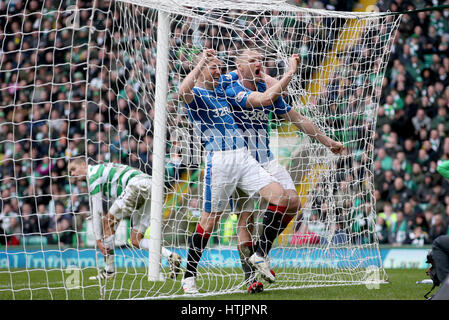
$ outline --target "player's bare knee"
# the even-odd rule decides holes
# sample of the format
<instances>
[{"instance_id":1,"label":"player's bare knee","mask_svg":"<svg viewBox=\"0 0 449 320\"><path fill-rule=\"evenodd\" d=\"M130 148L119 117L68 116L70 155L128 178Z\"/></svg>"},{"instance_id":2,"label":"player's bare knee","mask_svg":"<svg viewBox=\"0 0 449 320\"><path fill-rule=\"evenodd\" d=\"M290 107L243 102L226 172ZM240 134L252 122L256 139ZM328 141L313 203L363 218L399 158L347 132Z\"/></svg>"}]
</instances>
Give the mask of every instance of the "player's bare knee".
<instances>
[{"instance_id":1,"label":"player's bare knee","mask_svg":"<svg viewBox=\"0 0 449 320\"><path fill-rule=\"evenodd\" d=\"M287 206L287 202L288 200L284 198L285 191L282 187L278 182L273 182L268 185L262 188L259 192L260 195L268 202L274 205L281 206Z\"/></svg>"},{"instance_id":2,"label":"player's bare knee","mask_svg":"<svg viewBox=\"0 0 449 320\"><path fill-rule=\"evenodd\" d=\"M295 193L291 193L291 192L287 194L288 200L287 208L286 212L289 213L294 213L298 212L301 207L301 202L299 196Z\"/></svg>"},{"instance_id":3,"label":"player's bare knee","mask_svg":"<svg viewBox=\"0 0 449 320\"><path fill-rule=\"evenodd\" d=\"M271 202L271 203L280 207L288 208L290 203L290 196L284 191L279 197L276 201Z\"/></svg>"},{"instance_id":4,"label":"player's bare knee","mask_svg":"<svg viewBox=\"0 0 449 320\"><path fill-rule=\"evenodd\" d=\"M221 213L208 213L204 212L200 220L200 224L204 231L208 233L212 233L214 230L221 217Z\"/></svg>"}]
</instances>

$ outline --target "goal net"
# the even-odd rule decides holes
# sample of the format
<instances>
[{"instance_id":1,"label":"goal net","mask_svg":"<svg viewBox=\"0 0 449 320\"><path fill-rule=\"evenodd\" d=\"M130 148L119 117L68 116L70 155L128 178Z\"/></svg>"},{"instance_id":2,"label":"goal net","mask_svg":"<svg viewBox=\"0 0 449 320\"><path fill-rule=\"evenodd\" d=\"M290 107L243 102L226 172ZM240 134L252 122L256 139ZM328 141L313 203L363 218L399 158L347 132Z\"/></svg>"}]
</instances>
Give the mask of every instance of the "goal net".
<instances>
[{"instance_id":1,"label":"goal net","mask_svg":"<svg viewBox=\"0 0 449 320\"><path fill-rule=\"evenodd\" d=\"M159 281L148 281L151 253L130 245L131 221L125 217L118 226L115 237L115 278L103 280L90 280L105 264L102 254L97 250L93 230L88 181L76 181L67 170L68 160L82 156L91 165L111 162L128 165L153 176L153 195L163 195L161 206L152 203L153 227L161 217L160 246L179 254L185 270L189 243L202 212L206 152L178 94L179 85L191 70L204 49L213 48L223 63L223 75L235 71L238 55L247 48L261 53L265 73L278 81L287 70L289 58L294 54L300 55L300 65L282 96L285 103L312 121L324 134L345 144L344 153L337 155L282 117L258 109L247 116L268 126L269 147L276 160L289 171L301 201L301 210L276 240L270 253L271 268L276 272L276 283L264 283L264 290L345 285L375 284L387 282L374 229L376 219L373 177L373 158L376 118L385 70L400 17L370 12L334 12L296 7L280 0L228 1L146 0L136 1L1 1L0 8L0 169L1 199L0 299L116 299L173 297L182 295L181 274L170 280L168 260L162 257L156 270L160 274ZM233 194L200 260L197 278L198 296L246 291L238 245L239 196ZM253 222L248 225L255 243L260 236L266 204L258 198L252 198ZM143 236L154 243L158 239L159 232L149 227ZM105 214L115 200L104 191L103 205ZM160 11L169 19L167 33L161 32ZM244 133L257 139L258 131Z\"/></svg>"}]
</instances>

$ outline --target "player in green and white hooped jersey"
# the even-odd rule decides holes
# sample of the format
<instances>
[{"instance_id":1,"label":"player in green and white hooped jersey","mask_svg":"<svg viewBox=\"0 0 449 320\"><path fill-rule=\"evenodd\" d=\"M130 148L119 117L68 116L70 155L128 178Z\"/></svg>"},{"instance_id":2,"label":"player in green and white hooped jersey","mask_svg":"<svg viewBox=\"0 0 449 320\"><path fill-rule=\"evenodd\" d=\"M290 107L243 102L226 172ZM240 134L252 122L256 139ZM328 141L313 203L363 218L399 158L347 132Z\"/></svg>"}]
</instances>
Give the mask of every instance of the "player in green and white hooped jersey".
<instances>
[{"instance_id":1,"label":"player in green and white hooped jersey","mask_svg":"<svg viewBox=\"0 0 449 320\"><path fill-rule=\"evenodd\" d=\"M131 238L131 244L137 248L149 251L149 239L143 239L150 222L151 212L150 200L151 196L151 177L137 169L126 165L111 163L106 163L88 166L84 158L78 158L71 161L68 169L70 175L83 180L87 175L89 182L89 193L92 203L92 215L94 234L99 249L105 257L106 267L96 278L113 278L115 274L114 257L114 235L119 222L124 218L131 218L132 225ZM169 260L170 270L170 278L176 279L177 274L181 271L180 266L181 259L179 255L162 247L162 256ZM103 218L103 207L102 200L103 196L113 200L112 204L107 215Z\"/></svg>"}]
</instances>

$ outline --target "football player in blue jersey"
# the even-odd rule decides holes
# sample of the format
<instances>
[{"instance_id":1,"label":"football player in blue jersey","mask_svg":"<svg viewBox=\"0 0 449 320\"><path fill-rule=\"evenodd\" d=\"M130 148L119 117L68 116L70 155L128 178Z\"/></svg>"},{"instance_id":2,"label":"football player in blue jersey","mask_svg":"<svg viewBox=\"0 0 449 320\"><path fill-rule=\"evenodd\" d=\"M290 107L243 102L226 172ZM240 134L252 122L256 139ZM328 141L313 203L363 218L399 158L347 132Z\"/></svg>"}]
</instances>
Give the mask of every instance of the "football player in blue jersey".
<instances>
[{"instance_id":1,"label":"football player in blue jersey","mask_svg":"<svg viewBox=\"0 0 449 320\"><path fill-rule=\"evenodd\" d=\"M273 87L281 85L284 89L296 70L299 58L295 53L290 59L288 72L281 78L282 83L264 73L262 54L257 50L245 49L236 59L237 70L225 76L229 81L225 83L224 91L233 113L235 121L244 134L245 142L252 155L267 171L273 175L286 191L290 202L286 212L281 212L269 204L263 219L265 228L256 244L253 243L250 228L254 223L253 213L254 209L254 198L248 197L240 192L235 193L236 200L236 210L239 214L238 227L238 247L245 276L250 285L255 277L257 266L253 263L257 256L267 256L275 239L288 225L300 208L300 200L291 176L285 168L278 163L269 148L268 119L270 112L295 124L301 131L314 138L338 155L343 149L343 144L328 137L309 119L284 102L282 96L272 97L262 94Z\"/></svg>"},{"instance_id":2,"label":"football player in blue jersey","mask_svg":"<svg viewBox=\"0 0 449 320\"><path fill-rule=\"evenodd\" d=\"M185 77L179 88L179 95L185 104L189 118L195 130L201 135L202 141L207 152L203 194L204 205L202 215L189 244L187 267L182 281L182 285L185 293L194 293L198 292L196 284L197 267L210 236L219 220L222 213L229 205L229 199L237 187L252 197L257 191L260 196L266 200L275 211L285 212L288 206L289 200L283 187L250 155L241 132L235 122L228 103L221 88L224 78L220 77L222 62L217 58L213 49L206 49L192 71ZM276 279L270 271L268 257L258 257L254 262L263 277L272 282ZM285 81L280 80L260 97L266 96L278 97L285 88ZM257 285L253 290L258 290Z\"/></svg>"}]
</instances>

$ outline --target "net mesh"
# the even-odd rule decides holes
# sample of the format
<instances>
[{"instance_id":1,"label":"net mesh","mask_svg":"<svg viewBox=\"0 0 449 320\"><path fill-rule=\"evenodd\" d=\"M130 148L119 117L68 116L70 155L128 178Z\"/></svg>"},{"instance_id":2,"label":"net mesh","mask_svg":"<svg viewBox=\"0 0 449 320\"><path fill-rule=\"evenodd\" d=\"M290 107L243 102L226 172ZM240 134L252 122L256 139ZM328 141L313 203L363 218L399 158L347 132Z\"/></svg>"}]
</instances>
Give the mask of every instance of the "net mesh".
<instances>
[{"instance_id":1,"label":"net mesh","mask_svg":"<svg viewBox=\"0 0 449 320\"><path fill-rule=\"evenodd\" d=\"M263 53L266 73L277 80L286 72L290 55L297 53L301 58L300 67L288 86L284 101L308 118L328 136L345 144L346 150L336 157L323 145L273 114L269 116L270 147L275 157L290 173L301 201L302 210L276 241L270 254L271 264L276 273L276 283L265 285L265 290L379 282L386 281L374 229L373 165L374 133L382 82L392 43L400 18L369 13L350 13L298 8L279 1L104 1L90 3L63 1L7 2L0 12L2 48L0 67L1 90L0 141L3 227L5 232L2 254L0 295L12 298L107 298L154 298L181 295L180 276L175 280L168 279L168 261L161 259L161 271L167 280L160 282L147 282L148 253L129 246L130 222L124 219L117 230L115 263L118 273L112 281L89 281L104 264L102 255L94 249L87 182L77 182L67 173L67 160L77 156L86 156L89 164L112 162L129 165L151 175L156 79L157 9L170 13L169 57L169 69L167 137L162 235L162 246L180 254L185 268L188 243L201 214L203 203L204 151L178 94L179 84L195 65L196 57L206 48L213 48L224 63L223 74L236 70L236 55L246 48L256 48ZM197 284L202 296L246 290L238 250L237 201L235 197L218 224L200 261ZM254 202L253 238L257 241L262 225L263 205L257 198ZM105 213L114 200L104 197Z\"/></svg>"}]
</instances>

